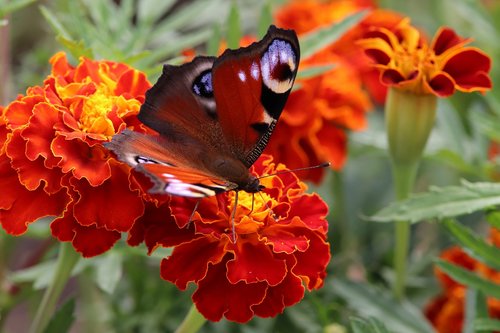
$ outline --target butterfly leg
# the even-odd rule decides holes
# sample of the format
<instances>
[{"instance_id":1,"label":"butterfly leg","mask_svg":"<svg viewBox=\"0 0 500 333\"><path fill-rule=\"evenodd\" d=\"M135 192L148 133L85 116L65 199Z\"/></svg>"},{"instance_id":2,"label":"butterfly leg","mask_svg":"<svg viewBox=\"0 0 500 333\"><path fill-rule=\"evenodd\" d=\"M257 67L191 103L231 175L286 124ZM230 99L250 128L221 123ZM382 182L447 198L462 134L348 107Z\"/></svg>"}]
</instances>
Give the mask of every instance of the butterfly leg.
<instances>
[{"instance_id":1,"label":"butterfly leg","mask_svg":"<svg viewBox=\"0 0 500 333\"><path fill-rule=\"evenodd\" d=\"M231 216L232 234L233 242L236 243L236 239L235 224L235 216L238 203L238 190L235 190L235 200L233 210Z\"/></svg>"},{"instance_id":2,"label":"butterfly leg","mask_svg":"<svg viewBox=\"0 0 500 333\"><path fill-rule=\"evenodd\" d=\"M248 216L251 215L252 211L253 213L254 207L255 197L255 193L252 193L252 204L250 212L246 215Z\"/></svg>"},{"instance_id":3,"label":"butterfly leg","mask_svg":"<svg viewBox=\"0 0 500 333\"><path fill-rule=\"evenodd\" d=\"M258 192L266 207L270 212L271 213L271 217L276 221L277 221L277 217L274 213L274 212L271 207L270 207L265 199L262 194L262 192Z\"/></svg>"},{"instance_id":4,"label":"butterfly leg","mask_svg":"<svg viewBox=\"0 0 500 333\"><path fill-rule=\"evenodd\" d=\"M202 199L200 199L202 198L198 199L190 216L187 224L187 228L189 228L191 223L193 220L194 215Z\"/></svg>"}]
</instances>

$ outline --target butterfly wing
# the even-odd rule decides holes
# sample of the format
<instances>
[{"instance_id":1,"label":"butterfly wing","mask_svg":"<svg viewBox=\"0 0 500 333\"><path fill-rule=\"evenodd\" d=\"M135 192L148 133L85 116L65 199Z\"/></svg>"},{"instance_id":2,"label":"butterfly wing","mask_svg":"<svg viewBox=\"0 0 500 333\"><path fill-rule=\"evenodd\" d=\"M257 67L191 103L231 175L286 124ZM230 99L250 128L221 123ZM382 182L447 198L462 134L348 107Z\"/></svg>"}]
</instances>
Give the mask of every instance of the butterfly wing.
<instances>
[{"instance_id":1,"label":"butterfly wing","mask_svg":"<svg viewBox=\"0 0 500 333\"><path fill-rule=\"evenodd\" d=\"M184 141L181 143L167 142L160 136L147 135L129 130L125 130L113 137L112 141L105 144L106 148L115 152L118 158L148 176L154 184L153 188L148 191L152 193L166 193L180 196L201 198L236 188L237 185L214 175L201 165L194 167L190 157L202 153L199 146L192 146ZM184 154L186 150L190 151L190 155Z\"/></svg>"},{"instance_id":2,"label":"butterfly wing","mask_svg":"<svg viewBox=\"0 0 500 333\"><path fill-rule=\"evenodd\" d=\"M212 72L212 82L218 118L225 138L237 158L249 168L261 154L267 144L285 104L294 82L297 73L300 56L298 40L294 31L281 29L271 26L263 39L247 47L234 50L227 50L214 62Z\"/></svg>"}]
</instances>

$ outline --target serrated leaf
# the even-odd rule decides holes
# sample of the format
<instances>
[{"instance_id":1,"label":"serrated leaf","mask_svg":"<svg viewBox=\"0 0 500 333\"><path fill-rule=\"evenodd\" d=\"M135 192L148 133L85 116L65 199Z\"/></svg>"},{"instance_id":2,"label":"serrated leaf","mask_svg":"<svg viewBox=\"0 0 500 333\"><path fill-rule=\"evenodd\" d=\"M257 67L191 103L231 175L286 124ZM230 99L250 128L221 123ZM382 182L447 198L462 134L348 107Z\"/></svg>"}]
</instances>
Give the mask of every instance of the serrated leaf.
<instances>
[{"instance_id":1,"label":"serrated leaf","mask_svg":"<svg viewBox=\"0 0 500 333\"><path fill-rule=\"evenodd\" d=\"M436 265L447 274L454 280L460 283L478 290L489 296L500 299L500 285L491 281L485 279L466 269L459 267L444 260L440 259L436 259Z\"/></svg>"},{"instance_id":2,"label":"serrated leaf","mask_svg":"<svg viewBox=\"0 0 500 333\"><path fill-rule=\"evenodd\" d=\"M304 60L334 42L366 16L367 11L361 11L347 17L343 20L328 27L317 29L312 32L302 36L300 39L301 51L301 60Z\"/></svg>"},{"instance_id":3,"label":"serrated leaf","mask_svg":"<svg viewBox=\"0 0 500 333\"><path fill-rule=\"evenodd\" d=\"M150 0L146 1L137 1L137 13L138 21L142 23L150 24L154 22L160 18L163 14L169 10L176 1L174 0Z\"/></svg>"},{"instance_id":4,"label":"serrated leaf","mask_svg":"<svg viewBox=\"0 0 500 333\"><path fill-rule=\"evenodd\" d=\"M122 276L122 261L123 257L119 253L111 251L102 258L98 263L96 268L96 272L95 279L97 284L100 289L109 294L113 293L116 287Z\"/></svg>"},{"instance_id":5,"label":"serrated leaf","mask_svg":"<svg viewBox=\"0 0 500 333\"><path fill-rule=\"evenodd\" d=\"M91 48L86 47L84 42L82 41L78 41L78 42L64 38L62 35L61 35L56 38L58 42L66 48L71 54L71 55L77 59L82 56L83 56L93 60L94 56Z\"/></svg>"},{"instance_id":6,"label":"serrated leaf","mask_svg":"<svg viewBox=\"0 0 500 333\"><path fill-rule=\"evenodd\" d=\"M500 320L496 319L486 318L477 318L474 322L474 327L475 331L500 331Z\"/></svg>"},{"instance_id":7,"label":"serrated leaf","mask_svg":"<svg viewBox=\"0 0 500 333\"><path fill-rule=\"evenodd\" d=\"M334 291L344 299L350 306L362 315L366 317L384 318L384 323L387 328L395 332L416 333L427 333L433 331L432 327L423 315L421 310L410 303L405 301L399 302L389 297L391 293L387 290L383 290L379 288L365 284L352 282L337 278L333 284Z\"/></svg>"},{"instance_id":8,"label":"serrated leaf","mask_svg":"<svg viewBox=\"0 0 500 333\"><path fill-rule=\"evenodd\" d=\"M54 315L49 322L47 326L44 330L44 333L68 333L75 319L74 313L75 309L75 300L76 299L72 298L65 303L64 303L58 311Z\"/></svg>"},{"instance_id":9,"label":"serrated leaf","mask_svg":"<svg viewBox=\"0 0 500 333\"><path fill-rule=\"evenodd\" d=\"M372 216L367 219L379 222L399 221L400 220L415 222L427 219L438 218L455 217L461 215L468 214L500 204L500 184L484 182L480 183L471 183L463 180L461 186L437 187L433 187L429 192L411 195L408 199L392 203Z\"/></svg>"},{"instance_id":10,"label":"serrated leaf","mask_svg":"<svg viewBox=\"0 0 500 333\"><path fill-rule=\"evenodd\" d=\"M475 234L468 228L455 221L447 219L442 223L458 242L472 257L500 271L500 249L487 243L482 238Z\"/></svg>"},{"instance_id":11,"label":"serrated leaf","mask_svg":"<svg viewBox=\"0 0 500 333\"><path fill-rule=\"evenodd\" d=\"M232 1L227 22L227 31L226 36L228 48L235 49L239 47L241 37L242 37L240 16L238 7L234 0Z\"/></svg>"}]
</instances>

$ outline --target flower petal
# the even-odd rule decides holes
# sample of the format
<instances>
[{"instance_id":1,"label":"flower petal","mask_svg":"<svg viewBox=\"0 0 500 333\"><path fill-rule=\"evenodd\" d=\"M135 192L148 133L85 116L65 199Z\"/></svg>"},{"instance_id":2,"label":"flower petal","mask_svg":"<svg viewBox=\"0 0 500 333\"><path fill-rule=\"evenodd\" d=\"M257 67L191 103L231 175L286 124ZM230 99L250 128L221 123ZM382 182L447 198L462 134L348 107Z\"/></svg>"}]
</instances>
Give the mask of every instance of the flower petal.
<instances>
[{"instance_id":1,"label":"flower petal","mask_svg":"<svg viewBox=\"0 0 500 333\"><path fill-rule=\"evenodd\" d=\"M492 83L487 73L488 73L491 67L491 60L488 55L476 48L464 48L448 59L448 61L444 64L443 71L448 73L455 80L456 88L464 92L479 91L485 91L491 89Z\"/></svg>"},{"instance_id":2,"label":"flower petal","mask_svg":"<svg viewBox=\"0 0 500 333\"><path fill-rule=\"evenodd\" d=\"M207 319L213 321L219 321L224 316L229 320L241 323L244 323L250 320L254 314L251 307L262 302L265 296L268 287L265 282L247 284L243 282L232 284L225 279L219 278L225 274L226 268L225 261L211 267L205 278L200 281L198 289L194 293L192 298L199 312Z\"/></svg>"},{"instance_id":3,"label":"flower petal","mask_svg":"<svg viewBox=\"0 0 500 333\"><path fill-rule=\"evenodd\" d=\"M254 244L247 242L238 242L234 255L234 259L229 260L227 264L227 277L230 283L235 284L241 281L248 283L253 283L263 281L272 286L279 284L285 278L287 271L285 261L274 257L272 252L268 247L258 243Z\"/></svg>"},{"instance_id":4,"label":"flower petal","mask_svg":"<svg viewBox=\"0 0 500 333\"><path fill-rule=\"evenodd\" d=\"M455 31L450 28L445 27L441 27L436 34L431 44L431 49L433 49L435 54L438 56L442 54L453 47L463 45L469 42L471 39L465 39L458 35L457 35Z\"/></svg>"},{"instance_id":5,"label":"flower petal","mask_svg":"<svg viewBox=\"0 0 500 333\"><path fill-rule=\"evenodd\" d=\"M435 94L441 97L445 97L450 96L455 92L455 84L453 79L448 73L442 72L432 78L429 82L425 82L425 84L428 88L431 91Z\"/></svg>"}]
</instances>

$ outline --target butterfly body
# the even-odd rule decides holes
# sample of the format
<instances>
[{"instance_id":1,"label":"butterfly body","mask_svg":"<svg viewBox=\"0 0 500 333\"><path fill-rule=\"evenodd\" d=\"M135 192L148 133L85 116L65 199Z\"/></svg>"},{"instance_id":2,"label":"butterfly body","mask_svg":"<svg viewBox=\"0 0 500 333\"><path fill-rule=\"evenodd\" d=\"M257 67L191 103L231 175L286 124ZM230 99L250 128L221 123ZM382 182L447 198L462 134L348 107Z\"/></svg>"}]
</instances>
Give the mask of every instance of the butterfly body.
<instances>
[{"instance_id":1,"label":"butterfly body","mask_svg":"<svg viewBox=\"0 0 500 333\"><path fill-rule=\"evenodd\" d=\"M105 146L116 153L118 158L150 177L154 184L150 192L201 198L230 190L242 190L252 193L260 191L263 187L248 170L265 148L284 106L296 76L299 60L299 47L297 37L293 31L279 29L272 26L262 40L247 47L234 50L226 50L219 58L201 56L188 63L178 66L165 65L158 82L148 91L138 117L145 125L158 132L158 136L148 135L126 130L114 136Z\"/></svg>"}]
</instances>

